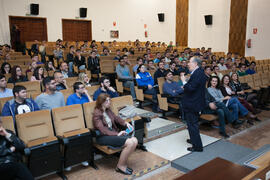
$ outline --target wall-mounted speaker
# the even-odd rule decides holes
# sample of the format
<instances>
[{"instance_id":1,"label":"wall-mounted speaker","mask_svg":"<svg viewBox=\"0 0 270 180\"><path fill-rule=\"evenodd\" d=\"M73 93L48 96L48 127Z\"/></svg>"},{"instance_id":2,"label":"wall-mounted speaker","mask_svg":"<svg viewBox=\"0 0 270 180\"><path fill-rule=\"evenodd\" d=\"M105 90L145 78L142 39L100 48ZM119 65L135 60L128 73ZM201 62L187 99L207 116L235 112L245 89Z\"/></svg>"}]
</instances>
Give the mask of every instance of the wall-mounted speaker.
<instances>
[{"instance_id":1,"label":"wall-mounted speaker","mask_svg":"<svg viewBox=\"0 0 270 180\"><path fill-rule=\"evenodd\" d=\"M164 22L165 17L164 13L158 13L158 18L159 22Z\"/></svg>"},{"instance_id":2,"label":"wall-mounted speaker","mask_svg":"<svg viewBox=\"0 0 270 180\"><path fill-rule=\"evenodd\" d=\"M39 13L39 4L32 4L34 3L30 4L30 14L33 15L38 15Z\"/></svg>"},{"instance_id":3,"label":"wall-mounted speaker","mask_svg":"<svg viewBox=\"0 0 270 180\"><path fill-rule=\"evenodd\" d=\"M208 25L212 25L212 19L213 19L212 15L206 15L204 16L205 20L205 24Z\"/></svg>"},{"instance_id":4,"label":"wall-mounted speaker","mask_svg":"<svg viewBox=\"0 0 270 180\"><path fill-rule=\"evenodd\" d=\"M83 18L87 17L87 8L80 8L80 17Z\"/></svg>"}]
</instances>

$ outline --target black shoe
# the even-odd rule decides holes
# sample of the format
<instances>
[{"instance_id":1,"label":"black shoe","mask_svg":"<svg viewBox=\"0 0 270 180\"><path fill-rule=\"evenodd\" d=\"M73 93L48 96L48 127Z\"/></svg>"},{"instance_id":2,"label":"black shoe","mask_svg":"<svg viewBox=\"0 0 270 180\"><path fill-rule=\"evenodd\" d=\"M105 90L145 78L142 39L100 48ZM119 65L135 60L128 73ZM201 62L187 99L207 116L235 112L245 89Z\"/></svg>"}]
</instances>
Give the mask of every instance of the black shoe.
<instances>
[{"instance_id":1,"label":"black shoe","mask_svg":"<svg viewBox=\"0 0 270 180\"><path fill-rule=\"evenodd\" d=\"M138 149L141 149L143 151L148 152L148 151L144 145L140 145L139 144Z\"/></svg>"},{"instance_id":2,"label":"black shoe","mask_svg":"<svg viewBox=\"0 0 270 180\"><path fill-rule=\"evenodd\" d=\"M232 123L235 125L239 125L243 123L244 122L240 120L236 120Z\"/></svg>"},{"instance_id":3,"label":"black shoe","mask_svg":"<svg viewBox=\"0 0 270 180\"><path fill-rule=\"evenodd\" d=\"M126 175L132 175L132 172L129 171L127 167L125 171L123 171L117 167L115 170L117 170L115 171L123 174Z\"/></svg>"},{"instance_id":4,"label":"black shoe","mask_svg":"<svg viewBox=\"0 0 270 180\"><path fill-rule=\"evenodd\" d=\"M261 122L260 118L259 120L257 116L254 120L259 122L260 120Z\"/></svg>"},{"instance_id":5,"label":"black shoe","mask_svg":"<svg viewBox=\"0 0 270 180\"><path fill-rule=\"evenodd\" d=\"M190 144L192 144L190 139L187 139L186 142Z\"/></svg>"},{"instance_id":6,"label":"black shoe","mask_svg":"<svg viewBox=\"0 0 270 180\"><path fill-rule=\"evenodd\" d=\"M238 129L242 126L239 124L232 124L232 126L234 129Z\"/></svg>"},{"instance_id":7,"label":"black shoe","mask_svg":"<svg viewBox=\"0 0 270 180\"><path fill-rule=\"evenodd\" d=\"M224 132L219 132L219 134L225 138L229 138L230 136Z\"/></svg>"},{"instance_id":8,"label":"black shoe","mask_svg":"<svg viewBox=\"0 0 270 180\"><path fill-rule=\"evenodd\" d=\"M127 166L127 170L131 172L132 173L133 173L133 169L128 167Z\"/></svg>"},{"instance_id":9,"label":"black shoe","mask_svg":"<svg viewBox=\"0 0 270 180\"><path fill-rule=\"evenodd\" d=\"M188 147L187 150L193 152L202 152L203 150L203 148L200 148Z\"/></svg>"},{"instance_id":10,"label":"black shoe","mask_svg":"<svg viewBox=\"0 0 270 180\"><path fill-rule=\"evenodd\" d=\"M255 125L254 124L251 120L247 120L247 123L251 125Z\"/></svg>"}]
</instances>

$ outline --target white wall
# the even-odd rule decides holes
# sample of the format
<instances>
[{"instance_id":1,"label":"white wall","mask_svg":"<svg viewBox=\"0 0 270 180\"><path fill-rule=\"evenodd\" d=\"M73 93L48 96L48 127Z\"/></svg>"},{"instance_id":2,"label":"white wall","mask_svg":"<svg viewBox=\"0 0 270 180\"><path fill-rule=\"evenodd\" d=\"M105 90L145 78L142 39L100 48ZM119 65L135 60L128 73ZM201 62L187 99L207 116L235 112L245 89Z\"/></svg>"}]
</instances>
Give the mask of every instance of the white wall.
<instances>
[{"instance_id":1,"label":"white wall","mask_svg":"<svg viewBox=\"0 0 270 180\"><path fill-rule=\"evenodd\" d=\"M227 52L228 50L229 31L230 15L230 0L189 0L189 16L188 39L188 46L193 48L202 47L202 46L207 47L212 47L214 51L222 51ZM205 25L204 15L213 15L213 25Z\"/></svg>"},{"instance_id":2,"label":"white wall","mask_svg":"<svg viewBox=\"0 0 270 180\"><path fill-rule=\"evenodd\" d=\"M246 39L251 39L252 43L252 47L248 49L246 45L246 49L245 54L247 56L255 56L256 59L266 59L270 58L270 52L269 54L270 46L270 25L269 21L270 13L270 4L269 0L249 0L248 8L248 12L247 29ZM257 28L258 30L257 34L253 34L253 28Z\"/></svg>"},{"instance_id":3,"label":"white wall","mask_svg":"<svg viewBox=\"0 0 270 180\"><path fill-rule=\"evenodd\" d=\"M38 17L47 17L47 23L48 41L54 41L62 37L62 29L61 18L74 19L79 16L79 8L83 7L87 8L87 20L92 20L92 38L99 41L103 40L106 41L111 41L109 33L110 30L119 30L119 39L115 40L120 41L134 40L138 38L142 41L164 41L167 43L172 40L175 41L175 21L176 7L175 9L176 0L98 0L0 0L0 44L6 43L10 42L9 24L8 15L17 16L24 16L30 12L30 3L39 3L39 13ZM165 22L158 22L157 12L165 12ZM144 24L147 24L148 38L144 38ZM116 21L116 27L113 27L113 22Z\"/></svg>"}]
</instances>

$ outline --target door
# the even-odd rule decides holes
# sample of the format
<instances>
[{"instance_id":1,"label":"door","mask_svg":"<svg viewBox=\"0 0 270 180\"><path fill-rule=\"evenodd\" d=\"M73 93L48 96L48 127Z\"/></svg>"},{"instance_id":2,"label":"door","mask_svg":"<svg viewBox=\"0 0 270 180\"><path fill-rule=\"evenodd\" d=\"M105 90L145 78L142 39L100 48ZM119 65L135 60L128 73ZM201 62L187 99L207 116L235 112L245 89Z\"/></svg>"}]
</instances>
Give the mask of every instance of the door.
<instances>
[{"instance_id":1,"label":"door","mask_svg":"<svg viewBox=\"0 0 270 180\"><path fill-rule=\"evenodd\" d=\"M46 18L28 17L9 16L10 29L10 33L13 25L17 25L20 31L20 37L21 43L25 43L27 41L35 41L33 40L43 41L43 40L47 41L47 22Z\"/></svg>"},{"instance_id":2,"label":"door","mask_svg":"<svg viewBox=\"0 0 270 180\"><path fill-rule=\"evenodd\" d=\"M78 20L66 19L62 19L62 24L63 40L66 41L90 41L92 40L92 36L91 21L89 20Z\"/></svg>"}]
</instances>

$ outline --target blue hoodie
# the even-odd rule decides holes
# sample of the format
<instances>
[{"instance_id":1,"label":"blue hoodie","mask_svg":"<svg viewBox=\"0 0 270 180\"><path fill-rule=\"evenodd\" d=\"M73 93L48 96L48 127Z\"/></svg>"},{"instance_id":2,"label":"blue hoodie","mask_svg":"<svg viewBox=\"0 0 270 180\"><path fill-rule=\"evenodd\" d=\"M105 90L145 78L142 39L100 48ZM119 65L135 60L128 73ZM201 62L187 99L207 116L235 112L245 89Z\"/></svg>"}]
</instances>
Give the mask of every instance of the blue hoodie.
<instances>
[{"instance_id":1,"label":"blue hoodie","mask_svg":"<svg viewBox=\"0 0 270 180\"><path fill-rule=\"evenodd\" d=\"M138 86L148 86L149 84L153 86L154 86L154 81L150 73L148 72L143 72L145 73L140 72L138 74L137 72L136 79Z\"/></svg>"}]
</instances>

